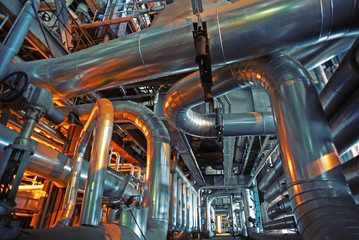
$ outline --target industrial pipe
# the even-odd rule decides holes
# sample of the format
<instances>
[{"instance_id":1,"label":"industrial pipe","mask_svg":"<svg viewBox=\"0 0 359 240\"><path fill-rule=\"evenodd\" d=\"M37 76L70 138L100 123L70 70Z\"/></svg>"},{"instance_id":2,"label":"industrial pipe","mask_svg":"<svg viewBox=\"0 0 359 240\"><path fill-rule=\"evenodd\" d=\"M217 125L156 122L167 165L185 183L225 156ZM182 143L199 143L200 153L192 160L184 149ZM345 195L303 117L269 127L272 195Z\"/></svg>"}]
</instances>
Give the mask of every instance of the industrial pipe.
<instances>
[{"instance_id":1,"label":"industrial pipe","mask_svg":"<svg viewBox=\"0 0 359 240\"><path fill-rule=\"evenodd\" d=\"M145 136L147 143L147 155L145 188L143 206L148 208L148 217L147 224L146 239L165 239L167 235L168 225L168 213L170 197L170 169L169 165L170 161L170 138L166 128L160 119L149 109L140 104L130 101L124 101L122 102L113 102L115 118L113 122L128 121L135 125ZM86 119L92 107L92 103L75 107L74 112L82 119Z\"/></svg>"},{"instance_id":2,"label":"industrial pipe","mask_svg":"<svg viewBox=\"0 0 359 240\"><path fill-rule=\"evenodd\" d=\"M268 208L267 213L268 213L268 217L273 220L274 219L281 215L288 214L292 213L292 210L289 198L287 197L285 197L272 205L272 206Z\"/></svg>"},{"instance_id":3,"label":"industrial pipe","mask_svg":"<svg viewBox=\"0 0 359 240\"><path fill-rule=\"evenodd\" d=\"M37 13L40 4L40 0L29 0L25 2L25 3L21 11L17 17L1 46L0 51L0 79L4 78L13 59L20 49L23 43L31 25Z\"/></svg>"},{"instance_id":4,"label":"industrial pipe","mask_svg":"<svg viewBox=\"0 0 359 240\"><path fill-rule=\"evenodd\" d=\"M288 216L290 217L286 217L276 220L275 220L268 222L263 223L263 229L265 230L269 230L282 229L295 228L296 226L295 221L293 216Z\"/></svg>"},{"instance_id":5,"label":"industrial pipe","mask_svg":"<svg viewBox=\"0 0 359 240\"><path fill-rule=\"evenodd\" d=\"M52 181L59 187L65 187L70 179L73 162L73 160L65 155L53 149L35 141L32 141L32 149L36 152L30 158L26 171L30 173ZM110 168L107 168L106 178L104 185L104 196L109 197L107 198L117 197L120 190L119 188L124 179L124 176ZM0 136L0 158L2 158L4 154L4 150L3 148L13 142L18 133L0 124L0 132L2 133ZM88 175L89 163L88 161L84 161L79 180L79 189L84 189ZM123 196L126 200L130 196L136 196L140 194L135 188L134 184L130 182L125 191Z\"/></svg>"},{"instance_id":6,"label":"industrial pipe","mask_svg":"<svg viewBox=\"0 0 359 240\"><path fill-rule=\"evenodd\" d=\"M342 61L320 94L321 103L322 103L326 118L331 119L341 106L352 94L359 86L359 37L355 42Z\"/></svg>"},{"instance_id":7,"label":"industrial pipe","mask_svg":"<svg viewBox=\"0 0 359 240\"><path fill-rule=\"evenodd\" d=\"M177 183L178 183L177 173L173 171L172 170L171 176L171 180L170 195L171 197L169 209L169 216L170 216L169 220L169 224L168 231L172 232L175 230L177 222L177 215L178 193L177 187L178 187ZM171 169L173 165L171 163Z\"/></svg>"},{"instance_id":8,"label":"industrial pipe","mask_svg":"<svg viewBox=\"0 0 359 240\"><path fill-rule=\"evenodd\" d=\"M177 205L177 221L175 231L180 232L184 230L183 225L183 197L182 188L183 190L182 183L183 185L182 180L181 178L178 178L177 189L178 202Z\"/></svg>"},{"instance_id":9,"label":"industrial pipe","mask_svg":"<svg viewBox=\"0 0 359 240\"><path fill-rule=\"evenodd\" d=\"M193 22L197 22L197 16L188 17L128 35L124 37L62 57L53 59L36 61L12 65L7 72L22 71L26 72L30 77L32 84L46 88L53 93L54 97L65 98L127 84L195 70L199 67L194 62L193 29ZM249 1L240 1L226 6L201 13L201 21L206 22L208 27L208 34L211 41L211 60L213 67L218 67L226 64L267 54L276 51L291 49L301 46L316 44L327 40L354 35L358 34L359 22L359 13L358 2L354 0L309 1L295 0L291 1L283 0L260 0L255 2Z\"/></svg>"},{"instance_id":10,"label":"industrial pipe","mask_svg":"<svg viewBox=\"0 0 359 240\"><path fill-rule=\"evenodd\" d=\"M93 131L94 139L91 154L89 171L85 189L85 195L83 205L88 211L85 213L91 212L91 215L85 215L91 219L91 221L84 224L97 226L102 212L101 202L104 190L103 185L106 173L107 159L106 157L110 144L113 126L113 119L114 115L112 103L106 99L99 99L96 102L87 121L82 130L75 148L74 163L71 173L70 180L67 185L66 191L60 217L55 223L55 227L64 227L68 225L73 215L75 208L79 186L80 176L87 146ZM98 176L94 176L94 172ZM91 185L91 191L89 188Z\"/></svg>"},{"instance_id":11,"label":"industrial pipe","mask_svg":"<svg viewBox=\"0 0 359 240\"><path fill-rule=\"evenodd\" d=\"M272 167L266 175L265 175L261 181L258 186L258 190L264 192L273 184L275 180L282 176L284 171L283 170L282 160L279 158L278 157L276 161L273 165L273 169Z\"/></svg>"},{"instance_id":12,"label":"industrial pipe","mask_svg":"<svg viewBox=\"0 0 359 240\"><path fill-rule=\"evenodd\" d=\"M349 186L350 186L351 191L356 202L356 204L359 204L359 155L342 164L343 171L345 175L346 181L347 181Z\"/></svg>"},{"instance_id":13,"label":"industrial pipe","mask_svg":"<svg viewBox=\"0 0 359 240\"><path fill-rule=\"evenodd\" d=\"M193 225L193 221L192 219L193 215L192 211L193 211L191 202L192 200L192 191L190 188L183 184L185 192L184 199L184 207L183 209L185 221L184 220L185 229L182 231L173 235L173 239L188 239L192 231Z\"/></svg>"}]
</instances>

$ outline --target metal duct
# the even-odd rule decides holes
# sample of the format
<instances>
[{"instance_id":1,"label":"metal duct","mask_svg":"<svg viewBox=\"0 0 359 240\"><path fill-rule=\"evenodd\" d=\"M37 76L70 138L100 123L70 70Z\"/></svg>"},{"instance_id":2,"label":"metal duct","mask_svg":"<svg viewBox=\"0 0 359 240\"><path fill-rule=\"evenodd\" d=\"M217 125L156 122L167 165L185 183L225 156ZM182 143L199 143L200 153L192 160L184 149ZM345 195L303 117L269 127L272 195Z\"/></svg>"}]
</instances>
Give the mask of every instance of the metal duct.
<instances>
[{"instance_id":1,"label":"metal duct","mask_svg":"<svg viewBox=\"0 0 359 240\"><path fill-rule=\"evenodd\" d=\"M263 178L259 184L258 186L258 190L264 192L273 184L275 180L282 176L284 171L283 169L282 160L279 158L277 158L277 159L273 166L269 171Z\"/></svg>"},{"instance_id":2,"label":"metal duct","mask_svg":"<svg viewBox=\"0 0 359 240\"><path fill-rule=\"evenodd\" d=\"M321 102L326 115L327 119L331 119L341 106L351 95L359 86L359 38L358 38L346 55L332 76L327 84L322 91L320 95Z\"/></svg>"},{"instance_id":3,"label":"metal duct","mask_svg":"<svg viewBox=\"0 0 359 240\"><path fill-rule=\"evenodd\" d=\"M204 94L200 77L198 72L196 72L174 84L167 93L164 100L163 110L166 118L171 125L193 136L206 137L217 137L217 132L215 128L215 116L211 115L200 114L190 109L202 103ZM232 113L223 115L223 136L254 135L263 135L276 133L272 115L271 112L257 113ZM234 80L231 72L222 68L213 72L213 82L212 93L214 97L218 97L227 93L233 90L243 88L239 83Z\"/></svg>"},{"instance_id":4,"label":"metal duct","mask_svg":"<svg viewBox=\"0 0 359 240\"><path fill-rule=\"evenodd\" d=\"M352 147L358 143L359 139L359 88L355 90L355 91L346 102L342 105L340 107L336 114L330 119L329 123L331 131L333 135L334 141L340 155L345 153ZM358 74L358 78L355 80L359 83L359 71Z\"/></svg>"},{"instance_id":5,"label":"metal duct","mask_svg":"<svg viewBox=\"0 0 359 240\"><path fill-rule=\"evenodd\" d=\"M165 239L167 235L168 225L168 213L170 197L170 144L170 138L167 130L160 119L149 109L140 104L130 101L124 101L122 102L113 102L115 117L114 122L125 121L131 122L143 133L146 138L147 144L147 148L146 179L143 206L148 208L148 214L146 240L155 239ZM74 110L80 117L80 119L86 118L92 108L92 104L76 106Z\"/></svg>"},{"instance_id":6,"label":"metal duct","mask_svg":"<svg viewBox=\"0 0 359 240\"><path fill-rule=\"evenodd\" d=\"M178 182L177 173L173 171L172 170L171 179L171 189L170 194L171 198L170 202L169 211L170 218L169 219L169 226L168 231L172 232L175 230L177 222L177 218L178 198L178 189L177 191L178 186L177 184ZM172 165L171 163L171 167L172 169Z\"/></svg>"},{"instance_id":7,"label":"metal duct","mask_svg":"<svg viewBox=\"0 0 359 240\"><path fill-rule=\"evenodd\" d=\"M86 225L92 225L97 226L102 214L101 207L102 198L104 190L103 185L106 172L108 152L113 128L113 121L114 115L112 103L106 99L99 99L96 102L87 121L82 130L75 148L74 160L74 164L71 172L70 181L68 182L64 199L64 204L62 208L60 217L55 224L55 227L64 227L68 225L73 215L75 208L79 186L80 176L88 143L93 133L94 136L93 147L91 151L90 166L88 175L88 179L86 183L83 207L90 208L86 213L92 213L92 215L87 217L91 218L91 222L86 222ZM94 176L95 172L99 176ZM88 186L92 186L90 191ZM92 203L89 204L90 199Z\"/></svg>"},{"instance_id":8,"label":"metal duct","mask_svg":"<svg viewBox=\"0 0 359 240\"><path fill-rule=\"evenodd\" d=\"M185 219L185 229L182 231L173 235L173 239L188 239L192 231L193 227L193 207L191 203L192 201L193 196L191 188L187 187L184 185L183 185L185 189L185 201L184 210L183 208Z\"/></svg>"},{"instance_id":9,"label":"metal duct","mask_svg":"<svg viewBox=\"0 0 359 240\"><path fill-rule=\"evenodd\" d=\"M30 158L26 171L43 178L51 180L59 187L65 187L70 179L71 170L73 165L73 160L65 155L53 149L35 141L32 141L32 148L35 153ZM117 197L120 190L120 186L124 179L123 175L108 167L104 187L104 196L111 198L112 197ZM18 132L11 130L0 124L0 158L3 157L4 152L3 147L10 145L18 134ZM79 189L84 189L88 174L89 162L84 160L80 176L79 185ZM126 199L130 196L135 195L139 195L138 191L135 188L134 184L130 183L125 190L123 197Z\"/></svg>"},{"instance_id":10,"label":"metal duct","mask_svg":"<svg viewBox=\"0 0 359 240\"><path fill-rule=\"evenodd\" d=\"M295 228L296 226L293 215L292 216L286 217L276 220L274 220L270 222L262 223L263 229L265 230L269 230L282 229Z\"/></svg>"},{"instance_id":11,"label":"metal duct","mask_svg":"<svg viewBox=\"0 0 359 240\"><path fill-rule=\"evenodd\" d=\"M269 94L274 113L279 140L283 157L283 165L285 170L289 194L299 230L304 239L345 239L359 237L359 217L349 189L346 183L328 126L316 91L311 82L309 73L299 63L284 55L272 55L231 65L229 71L233 72L236 79L244 85L251 83L265 88Z\"/></svg>"},{"instance_id":12,"label":"metal duct","mask_svg":"<svg viewBox=\"0 0 359 240\"><path fill-rule=\"evenodd\" d=\"M292 210L289 198L287 197L286 197L273 204L272 206L268 208L267 213L268 213L268 217L272 220L281 215L288 214L292 213Z\"/></svg>"},{"instance_id":13,"label":"metal duct","mask_svg":"<svg viewBox=\"0 0 359 240\"><path fill-rule=\"evenodd\" d=\"M349 186L350 186L351 191L356 202L356 204L359 204L359 155L342 164L343 171L345 175L346 181L347 181Z\"/></svg>"},{"instance_id":14,"label":"metal duct","mask_svg":"<svg viewBox=\"0 0 359 240\"><path fill-rule=\"evenodd\" d=\"M25 3L21 11L17 17L10 30L7 34L6 37L1 45L0 52L0 79L4 78L7 71L13 59L20 49L23 43L33 21L36 16L40 3L39 0L29 0L25 2Z\"/></svg>"},{"instance_id":15,"label":"metal duct","mask_svg":"<svg viewBox=\"0 0 359 240\"><path fill-rule=\"evenodd\" d=\"M197 21L197 15L187 18L181 19L136 33L63 57L52 59L12 65L7 72L22 71L28 73L34 85L43 87L52 92L55 97L66 98L90 92L122 85L194 70L198 67L194 62L193 29L192 23ZM207 22L209 38L211 39L211 59L214 67L278 51L309 45L336 38L358 34L359 22L359 3L355 0L344 1L340 0L322 1L310 0L306 1L298 0L289 1L285 0L260 0L255 2L249 1L241 1L216 9L201 13L201 20Z\"/></svg>"},{"instance_id":16,"label":"metal duct","mask_svg":"<svg viewBox=\"0 0 359 240\"><path fill-rule=\"evenodd\" d=\"M311 46L306 47L296 50L290 55L297 60L302 63L302 64L308 71L312 70L322 64L336 56L349 50L355 41L356 37L348 37L346 38L336 39L321 43Z\"/></svg>"},{"instance_id":17,"label":"metal duct","mask_svg":"<svg viewBox=\"0 0 359 240\"><path fill-rule=\"evenodd\" d=\"M183 199L182 188L183 190L182 183L182 179L180 178L178 178L177 191L178 200L177 209L177 221L175 231L180 232L184 230L183 221Z\"/></svg>"}]
</instances>

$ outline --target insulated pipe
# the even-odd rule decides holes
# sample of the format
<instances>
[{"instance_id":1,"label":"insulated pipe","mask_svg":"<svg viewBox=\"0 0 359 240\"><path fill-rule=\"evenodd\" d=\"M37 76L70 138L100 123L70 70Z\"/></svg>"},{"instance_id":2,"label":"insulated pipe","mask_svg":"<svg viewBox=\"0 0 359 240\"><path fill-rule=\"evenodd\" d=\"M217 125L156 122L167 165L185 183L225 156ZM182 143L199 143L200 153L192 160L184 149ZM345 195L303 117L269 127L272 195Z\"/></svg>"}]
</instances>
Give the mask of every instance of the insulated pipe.
<instances>
[{"instance_id":1,"label":"insulated pipe","mask_svg":"<svg viewBox=\"0 0 359 240\"><path fill-rule=\"evenodd\" d=\"M342 105L340 107L336 114L330 119L329 123L332 134L333 132L333 137L337 147L339 154L343 154L349 150L354 145L358 144L359 138L359 88L355 90L355 91L346 102ZM357 80L359 84L359 71L358 74L358 78Z\"/></svg>"},{"instance_id":2,"label":"insulated pipe","mask_svg":"<svg viewBox=\"0 0 359 240\"><path fill-rule=\"evenodd\" d=\"M336 56L340 54L349 50L355 41L356 37L349 37L343 38L336 39L321 43L311 46L304 47L294 51L290 56L295 59L301 63L308 71L312 70L322 64Z\"/></svg>"},{"instance_id":3,"label":"insulated pipe","mask_svg":"<svg viewBox=\"0 0 359 240\"><path fill-rule=\"evenodd\" d=\"M178 200L177 207L177 219L175 231L179 232L183 230L183 212L182 205L183 199L182 188L183 190L182 183L182 179L180 178L178 178L177 191Z\"/></svg>"},{"instance_id":4,"label":"insulated pipe","mask_svg":"<svg viewBox=\"0 0 359 240\"><path fill-rule=\"evenodd\" d=\"M96 213L92 216L98 217L94 219L95 226L98 224L102 197L104 191L103 188L103 184L106 172L107 161L106 156L109 148L113 126L113 119L114 115L112 103L106 99L98 99L96 102L87 121L82 130L75 148L74 163L71 173L70 180L67 185L64 201L60 217L55 224L55 227L66 227L70 221L73 215L75 209L80 179L81 170L83 165L85 154L88 144L93 132L94 138L94 143L91 153L89 173L88 181L85 188L85 197L89 190L87 186L91 186L93 190L92 191L97 195L92 197L97 200L92 204L87 204ZM102 172L97 182L94 182L96 180L91 172ZM93 169L93 166L100 166L95 169ZM92 187L92 183L97 184Z\"/></svg>"},{"instance_id":5,"label":"insulated pipe","mask_svg":"<svg viewBox=\"0 0 359 240\"><path fill-rule=\"evenodd\" d=\"M268 215L269 218L273 220L274 219L279 216L284 214L288 214L292 213L292 210L289 198L284 198L275 203L270 207L269 207L267 211Z\"/></svg>"},{"instance_id":6,"label":"insulated pipe","mask_svg":"<svg viewBox=\"0 0 359 240\"><path fill-rule=\"evenodd\" d=\"M52 181L59 187L65 187L70 179L71 172L73 164L73 160L65 155L53 149L35 141L32 141L32 148L35 153L30 158L26 171L30 173ZM118 196L120 186L124 179L124 176L110 168L107 168L106 177L104 187L104 196L109 198ZM0 147L0 160L4 155L4 147L12 143L18 134L19 133L6 127L0 124ZM88 175L89 163L88 161L84 161L79 180L79 189L84 189ZM139 195L139 193L131 182L125 191L123 196L126 200L130 196L134 196Z\"/></svg>"},{"instance_id":7,"label":"insulated pipe","mask_svg":"<svg viewBox=\"0 0 359 240\"><path fill-rule=\"evenodd\" d=\"M167 93L164 99L163 111L166 118L171 125L193 136L206 137L217 137L217 131L215 128L216 123L215 116L202 114L195 112L191 108L202 103L204 94L202 84L199 73L195 72L187 77L175 83ZM223 136L254 135L276 134L272 112L254 113L235 113L223 115ZM219 97L233 90L243 88L233 78L232 73L227 70L222 68L213 72L213 81L212 94L214 98Z\"/></svg>"},{"instance_id":8,"label":"insulated pipe","mask_svg":"<svg viewBox=\"0 0 359 240\"><path fill-rule=\"evenodd\" d=\"M346 181L347 181L349 185L354 198L356 202L356 204L359 204L359 159L359 155L342 164L343 171L345 175Z\"/></svg>"},{"instance_id":9,"label":"insulated pipe","mask_svg":"<svg viewBox=\"0 0 359 240\"><path fill-rule=\"evenodd\" d=\"M211 227L211 209L211 205L214 199L216 199L211 196L207 196L206 199L206 225L205 231L206 237L210 238L214 236L214 234Z\"/></svg>"},{"instance_id":10,"label":"insulated pipe","mask_svg":"<svg viewBox=\"0 0 359 240\"><path fill-rule=\"evenodd\" d=\"M293 216L288 216L290 217L286 217L268 222L262 223L263 229L265 230L269 230L282 229L295 228L296 226L295 221Z\"/></svg>"},{"instance_id":11,"label":"insulated pipe","mask_svg":"<svg viewBox=\"0 0 359 240\"><path fill-rule=\"evenodd\" d=\"M359 38L358 38L346 55L320 94L321 103L322 103L326 118L331 119L341 106L352 94L359 86Z\"/></svg>"},{"instance_id":12,"label":"insulated pipe","mask_svg":"<svg viewBox=\"0 0 359 240\"><path fill-rule=\"evenodd\" d=\"M177 208L178 204L177 185L178 182L177 173L173 171L171 175L171 188L170 195L171 197L169 211L170 218L169 219L169 226L168 231L173 232L175 229L177 222Z\"/></svg>"},{"instance_id":13,"label":"insulated pipe","mask_svg":"<svg viewBox=\"0 0 359 240\"><path fill-rule=\"evenodd\" d=\"M70 192L72 187L78 184L78 174L80 174L80 168L93 128L94 132L90 162L90 166L88 172L88 177L85 188L80 217L80 224L84 225L97 226L102 216L102 201L104 189L104 185L106 170L108 164L109 150L111 142L111 138L113 129L114 111L112 103L106 99L99 99L96 102L80 135L78 149L75 156L75 165L73 171L77 171L73 175L76 179L71 181L70 185L68 187ZM72 214L75 206L77 193L74 197L71 195L73 199Z\"/></svg>"},{"instance_id":14,"label":"insulated pipe","mask_svg":"<svg viewBox=\"0 0 359 240\"><path fill-rule=\"evenodd\" d=\"M244 84L253 83L263 87L267 90L272 104L275 121L282 154L288 189L292 207L299 231L304 239L346 239L359 237L359 215L344 177L329 129L316 91L311 82L309 73L299 63L284 55L274 55L243 62L231 66L231 70L240 82Z\"/></svg>"},{"instance_id":15,"label":"insulated pipe","mask_svg":"<svg viewBox=\"0 0 359 240\"><path fill-rule=\"evenodd\" d=\"M184 211L185 219L185 229L182 231L173 235L173 239L188 239L192 231L193 225L192 217L193 217L192 211L193 211L191 202L192 200L192 190L188 187L186 187L185 190L186 190L185 199L185 206Z\"/></svg>"},{"instance_id":16,"label":"insulated pipe","mask_svg":"<svg viewBox=\"0 0 359 240\"><path fill-rule=\"evenodd\" d=\"M115 117L114 122L127 121L135 125L145 136L147 143L147 151L146 176L144 196L143 207L148 207L148 217L147 224L146 239L165 239L167 235L168 225L168 213L170 197L169 193L170 189L170 138L167 129L159 118L149 109L140 104L130 101L124 101L122 102L113 102ZM80 119L86 118L93 104L87 104L75 107L74 110L80 117Z\"/></svg>"},{"instance_id":17,"label":"insulated pipe","mask_svg":"<svg viewBox=\"0 0 359 240\"><path fill-rule=\"evenodd\" d=\"M22 9L11 28L0 48L0 79L4 78L13 59L20 49L23 43L31 25L37 13L37 9L39 8L40 2L39 0L29 0L25 2L25 3Z\"/></svg>"},{"instance_id":18,"label":"insulated pipe","mask_svg":"<svg viewBox=\"0 0 359 240\"><path fill-rule=\"evenodd\" d=\"M273 169L272 167L266 175L265 175L261 181L258 186L258 190L264 192L273 184L275 180L282 176L284 171L283 170L282 160L279 157L274 164Z\"/></svg>"},{"instance_id":19,"label":"insulated pipe","mask_svg":"<svg viewBox=\"0 0 359 240\"><path fill-rule=\"evenodd\" d=\"M124 37L59 58L12 65L7 72L22 71L27 72L34 85L44 87L53 93L54 97L67 98L94 91L175 74L192 71L199 67L194 62L193 29L193 22L197 22L197 16L188 17L128 35ZM240 1L226 6L201 13L201 21L206 21L208 28L208 34L211 41L211 60L213 67L216 67L257 56L261 56L276 51L285 50L318 43L328 40L358 34L359 22L359 3L355 0L334 0L328 1L304 0L259 0L257 1Z\"/></svg>"}]
</instances>

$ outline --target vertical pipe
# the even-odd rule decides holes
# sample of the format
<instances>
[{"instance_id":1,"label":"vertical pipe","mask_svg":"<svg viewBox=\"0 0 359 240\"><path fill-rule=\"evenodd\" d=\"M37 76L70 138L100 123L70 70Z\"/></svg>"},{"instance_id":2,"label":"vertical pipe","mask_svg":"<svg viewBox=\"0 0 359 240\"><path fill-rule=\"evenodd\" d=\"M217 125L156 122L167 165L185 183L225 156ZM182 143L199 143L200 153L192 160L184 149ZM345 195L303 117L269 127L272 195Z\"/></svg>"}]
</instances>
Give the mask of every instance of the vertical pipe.
<instances>
[{"instance_id":1,"label":"vertical pipe","mask_svg":"<svg viewBox=\"0 0 359 240\"><path fill-rule=\"evenodd\" d=\"M83 225L97 226L102 216L102 199L104 191L104 185L106 174L106 170L108 162L108 154L111 141L113 126L114 112L112 104L108 99L99 99L96 103L88 121L89 129L93 128L96 125L93 137L93 147L91 152L90 163L85 189L81 212L80 223ZM94 121L95 116L98 116L98 120ZM85 134L89 134L87 131Z\"/></svg>"},{"instance_id":2,"label":"vertical pipe","mask_svg":"<svg viewBox=\"0 0 359 240\"><path fill-rule=\"evenodd\" d=\"M16 19L1 47L0 52L0 79L3 78L8 68L14 57L18 52L22 44L37 13L40 3L38 0L29 0L25 2L25 3L19 15Z\"/></svg>"},{"instance_id":3,"label":"vertical pipe","mask_svg":"<svg viewBox=\"0 0 359 240\"><path fill-rule=\"evenodd\" d=\"M182 179L180 178L178 178L177 189L177 198L178 196L177 205L177 214L176 231L178 232L182 231L182 227L183 223L182 224L183 218L182 203L183 199L182 194Z\"/></svg>"},{"instance_id":4,"label":"vertical pipe","mask_svg":"<svg viewBox=\"0 0 359 240\"><path fill-rule=\"evenodd\" d=\"M98 163L97 161L105 161L107 157L102 154L106 154L109 147L112 133L113 118L114 116L112 103L106 99L99 99L95 104L88 119L81 132L75 148L74 163L71 173L70 180L67 185L64 201L64 205L62 206L60 218L57 221L54 226L57 227L63 227L68 225L74 212L81 175L85 154L88 144L88 143L94 131L94 142L96 142L92 150L90 162L96 165L104 163L102 162ZM102 199L103 191L102 181L97 187L100 187L100 191L96 193L99 194L96 198ZM103 181L106 174L106 169L107 161L101 171L103 171L103 175L100 180ZM91 207L100 214L98 206L91 204ZM98 154L101 151L101 156L94 154ZM99 221L98 217L95 221ZM103 142L105 144L99 144Z\"/></svg>"},{"instance_id":5,"label":"vertical pipe","mask_svg":"<svg viewBox=\"0 0 359 240\"><path fill-rule=\"evenodd\" d=\"M169 227L169 231L174 231L177 223L177 203L178 205L177 184L178 180L177 177L177 173L175 172L174 171L171 175L171 198L169 211L170 211Z\"/></svg>"}]
</instances>

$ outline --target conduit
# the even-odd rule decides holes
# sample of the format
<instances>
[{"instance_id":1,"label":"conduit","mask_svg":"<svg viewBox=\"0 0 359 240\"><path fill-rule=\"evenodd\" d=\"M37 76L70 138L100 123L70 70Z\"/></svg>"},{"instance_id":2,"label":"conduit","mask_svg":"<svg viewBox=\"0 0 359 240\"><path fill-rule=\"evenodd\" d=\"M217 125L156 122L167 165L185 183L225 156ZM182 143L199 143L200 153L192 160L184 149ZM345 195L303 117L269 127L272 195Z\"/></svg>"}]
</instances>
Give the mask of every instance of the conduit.
<instances>
[{"instance_id":1,"label":"conduit","mask_svg":"<svg viewBox=\"0 0 359 240\"><path fill-rule=\"evenodd\" d=\"M88 173L88 179L86 183L84 199L82 209L81 217L90 220L85 221L81 220L82 224L97 226L102 214L101 207L102 198L104 190L104 181L106 172L108 152L110 144L113 127L113 121L114 115L112 103L106 99L99 99L96 102L87 121L82 130L75 148L74 160L74 164L71 172L70 181L68 182L64 199L64 204L62 208L60 217L55 224L55 227L63 227L67 226L71 219L75 209L80 180L80 176L87 146L93 132L94 138L90 161L90 165Z\"/></svg>"},{"instance_id":2,"label":"conduit","mask_svg":"<svg viewBox=\"0 0 359 240\"><path fill-rule=\"evenodd\" d=\"M16 71L24 71L30 76L32 84L46 88L56 97L65 98L113 87L195 70L197 66L194 59L193 35L192 37L193 22L197 22L197 15L188 18L184 18L136 33L59 58L15 64L8 69L8 73ZM313 44L332 39L358 34L359 22L359 3L355 0L344 1L340 0L322 1L310 0L306 1L298 0L289 1L285 0L260 0L255 2L249 1L241 1L216 9L201 13L201 20L207 22L209 39L211 39L211 57L213 68L257 56L261 56L276 51L286 50Z\"/></svg>"},{"instance_id":3,"label":"conduit","mask_svg":"<svg viewBox=\"0 0 359 240\"><path fill-rule=\"evenodd\" d=\"M296 226L293 216L288 216L290 217L285 217L280 219L274 220L270 222L263 223L263 229L265 230L269 230L282 229L295 228Z\"/></svg>"},{"instance_id":4,"label":"conduit","mask_svg":"<svg viewBox=\"0 0 359 240\"><path fill-rule=\"evenodd\" d=\"M168 225L168 213L170 197L170 147L170 138L167 130L160 119L150 110L142 105L131 101L124 101L122 102L114 102L114 122L127 121L133 124L143 133L146 138L147 144L147 152L146 175L145 188L143 206L148 208L148 213L146 237L147 240L154 239L165 239L167 235ZM93 105L91 104L77 106L74 110L80 117L81 120L86 119Z\"/></svg>"},{"instance_id":5,"label":"conduit","mask_svg":"<svg viewBox=\"0 0 359 240\"><path fill-rule=\"evenodd\" d=\"M272 206L268 208L267 213L268 213L268 217L273 220L274 219L279 216L284 214L288 214L292 213L291 205L288 197L286 197L273 204Z\"/></svg>"}]
</instances>

